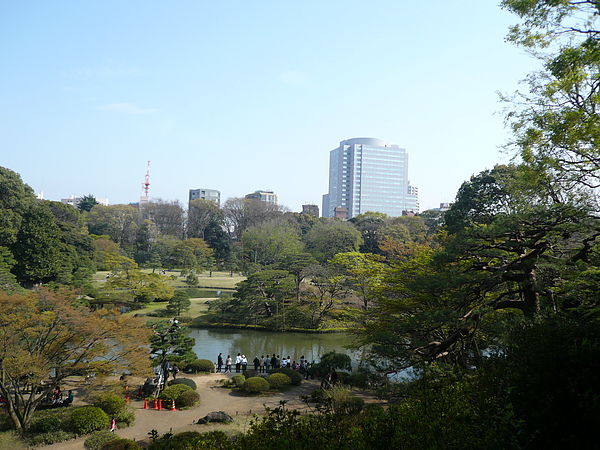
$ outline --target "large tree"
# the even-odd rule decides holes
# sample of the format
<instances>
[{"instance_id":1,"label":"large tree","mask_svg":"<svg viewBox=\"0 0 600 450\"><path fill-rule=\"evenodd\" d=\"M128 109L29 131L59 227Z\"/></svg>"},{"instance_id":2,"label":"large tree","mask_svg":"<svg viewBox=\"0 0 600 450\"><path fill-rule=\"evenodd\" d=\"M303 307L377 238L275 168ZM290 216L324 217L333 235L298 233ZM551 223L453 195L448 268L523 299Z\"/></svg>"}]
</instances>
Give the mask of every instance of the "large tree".
<instances>
[{"instance_id":1,"label":"large tree","mask_svg":"<svg viewBox=\"0 0 600 450\"><path fill-rule=\"evenodd\" d=\"M331 259L338 253L358 251L363 243L363 238L360 232L350 223L332 219L321 219L321 221L314 225L305 237L306 250L314 256L319 262L323 263Z\"/></svg>"},{"instance_id":2,"label":"large tree","mask_svg":"<svg viewBox=\"0 0 600 450\"><path fill-rule=\"evenodd\" d=\"M92 311L80 303L75 295L66 291L52 292L44 289L22 295L0 293L0 390L6 401L6 410L16 429L21 433L29 426L35 408L68 376L94 371L99 379L105 379L104 375L123 373L145 375L149 367L147 358L148 330L141 320L123 316L113 310L103 309Z\"/></svg>"}]
</instances>

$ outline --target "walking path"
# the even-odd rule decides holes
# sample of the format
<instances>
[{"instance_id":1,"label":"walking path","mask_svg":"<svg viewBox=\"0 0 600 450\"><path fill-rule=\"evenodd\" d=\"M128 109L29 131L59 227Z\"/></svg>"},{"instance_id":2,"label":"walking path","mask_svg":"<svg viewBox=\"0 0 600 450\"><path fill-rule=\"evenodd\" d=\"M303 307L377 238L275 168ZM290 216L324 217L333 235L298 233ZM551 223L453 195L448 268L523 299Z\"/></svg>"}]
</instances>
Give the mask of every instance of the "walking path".
<instances>
[{"instance_id":1,"label":"walking path","mask_svg":"<svg viewBox=\"0 0 600 450\"><path fill-rule=\"evenodd\" d=\"M203 432L209 431L219 425L197 425L196 422L207 414L214 411L223 411L232 416L240 431L247 430L253 414L263 414L266 407L275 408L285 399L288 409L296 409L300 411L310 411L309 407L301 400L300 396L310 395L312 391L320 387L320 380L306 380L299 386L295 386L286 391L262 396L247 396L232 390L224 388L219 380L229 378L235 374L213 373L215 374L189 375L183 375L196 381L198 391L201 397L201 404L188 410L175 411L165 410L143 409L143 400L132 400L131 404L134 408L136 413L136 420L131 427L117 430L116 434L120 437L139 441L148 440L150 430L157 430L160 436L169 432L176 433L193 430ZM76 439L39 448L46 450L80 450L84 448L83 444L86 437Z\"/></svg>"}]
</instances>

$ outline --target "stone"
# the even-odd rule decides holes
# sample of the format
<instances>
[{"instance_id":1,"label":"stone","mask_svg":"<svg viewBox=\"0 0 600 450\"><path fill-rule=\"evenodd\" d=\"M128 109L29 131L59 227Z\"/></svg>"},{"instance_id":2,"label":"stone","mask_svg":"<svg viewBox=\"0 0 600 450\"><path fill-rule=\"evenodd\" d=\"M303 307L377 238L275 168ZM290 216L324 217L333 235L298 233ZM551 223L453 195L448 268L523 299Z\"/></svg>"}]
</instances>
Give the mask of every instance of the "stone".
<instances>
[{"instance_id":1,"label":"stone","mask_svg":"<svg viewBox=\"0 0 600 450\"><path fill-rule=\"evenodd\" d=\"M228 414L222 411L215 412L213 411L205 416L204 418L199 419L197 423L200 424L205 424L211 422L229 422L233 421L233 418Z\"/></svg>"}]
</instances>

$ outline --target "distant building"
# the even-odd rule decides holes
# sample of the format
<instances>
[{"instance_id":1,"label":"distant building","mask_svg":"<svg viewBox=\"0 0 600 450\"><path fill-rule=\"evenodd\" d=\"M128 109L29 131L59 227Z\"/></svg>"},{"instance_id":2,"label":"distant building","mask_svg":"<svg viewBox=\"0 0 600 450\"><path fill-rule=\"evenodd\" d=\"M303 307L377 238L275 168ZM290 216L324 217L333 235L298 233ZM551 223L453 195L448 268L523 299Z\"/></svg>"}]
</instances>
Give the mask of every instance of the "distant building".
<instances>
[{"instance_id":1,"label":"distant building","mask_svg":"<svg viewBox=\"0 0 600 450\"><path fill-rule=\"evenodd\" d=\"M202 189L189 189L189 201L197 199L211 200L217 202L220 206L220 191L211 189L200 188Z\"/></svg>"},{"instance_id":2,"label":"distant building","mask_svg":"<svg viewBox=\"0 0 600 450\"><path fill-rule=\"evenodd\" d=\"M438 211L443 212L447 211L452 207L453 203L440 203L440 207L438 208L433 208L430 210L434 211Z\"/></svg>"},{"instance_id":3,"label":"distant building","mask_svg":"<svg viewBox=\"0 0 600 450\"><path fill-rule=\"evenodd\" d=\"M306 205L302 205L302 212L303 214L307 214L318 218L319 216L319 208L317 205L311 204L304 204Z\"/></svg>"},{"instance_id":4,"label":"distant building","mask_svg":"<svg viewBox=\"0 0 600 450\"><path fill-rule=\"evenodd\" d=\"M346 207L340 206L338 206L334 208L334 218L337 218L343 220L347 220L348 218L348 211Z\"/></svg>"},{"instance_id":5,"label":"distant building","mask_svg":"<svg viewBox=\"0 0 600 450\"><path fill-rule=\"evenodd\" d=\"M73 195L72 195L68 198L63 198L59 201L62 203L71 205L76 208L77 208L78 205L81 199L81 197L77 197ZM99 205L108 206L109 204L108 198L95 198Z\"/></svg>"},{"instance_id":6,"label":"distant building","mask_svg":"<svg viewBox=\"0 0 600 450\"><path fill-rule=\"evenodd\" d=\"M337 217L336 208L341 207L346 208L348 219L369 211L384 213L393 217L397 217L408 211L418 213L419 209L418 196L418 189L408 182L408 155L405 149L385 141L373 138L354 138L340 142L340 146L330 152L329 183L329 192L323 196L323 217Z\"/></svg>"},{"instance_id":7,"label":"distant building","mask_svg":"<svg viewBox=\"0 0 600 450\"><path fill-rule=\"evenodd\" d=\"M246 199L254 199L262 201L270 204L277 205L277 196L274 192L269 190L263 191L256 191L245 196Z\"/></svg>"}]
</instances>

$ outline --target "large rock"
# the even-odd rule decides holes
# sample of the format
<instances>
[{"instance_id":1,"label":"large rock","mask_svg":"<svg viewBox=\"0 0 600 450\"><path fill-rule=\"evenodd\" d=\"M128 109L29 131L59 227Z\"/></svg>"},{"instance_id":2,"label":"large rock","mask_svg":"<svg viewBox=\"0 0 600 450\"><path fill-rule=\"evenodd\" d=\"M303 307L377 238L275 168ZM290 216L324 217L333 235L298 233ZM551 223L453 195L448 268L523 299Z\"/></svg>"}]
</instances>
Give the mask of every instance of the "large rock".
<instances>
[{"instance_id":1,"label":"large rock","mask_svg":"<svg viewBox=\"0 0 600 450\"><path fill-rule=\"evenodd\" d=\"M212 412L208 414L203 418L199 419L197 423L200 424L205 424L211 422L229 422L233 421L233 418L228 414L222 411L217 411L219 412Z\"/></svg>"}]
</instances>

